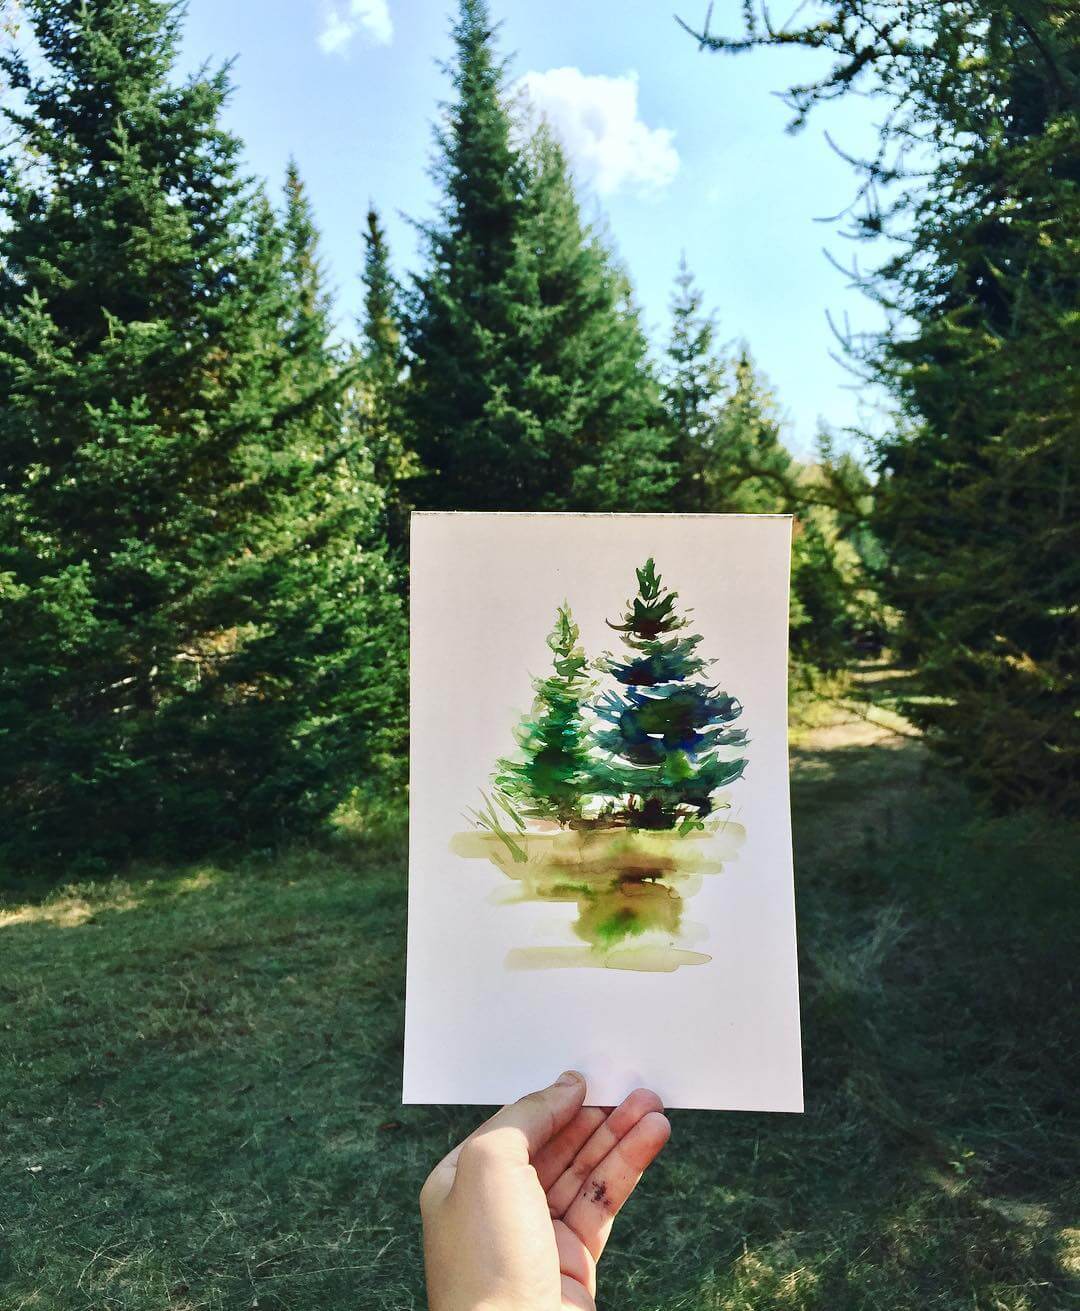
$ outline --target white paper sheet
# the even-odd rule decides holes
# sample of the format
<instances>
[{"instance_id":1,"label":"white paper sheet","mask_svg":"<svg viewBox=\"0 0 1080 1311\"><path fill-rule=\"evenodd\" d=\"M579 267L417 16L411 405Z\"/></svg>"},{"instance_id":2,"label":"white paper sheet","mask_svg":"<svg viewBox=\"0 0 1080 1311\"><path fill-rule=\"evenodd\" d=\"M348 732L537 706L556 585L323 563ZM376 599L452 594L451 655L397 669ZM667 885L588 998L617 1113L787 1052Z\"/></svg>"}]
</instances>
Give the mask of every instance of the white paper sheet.
<instances>
[{"instance_id":1,"label":"white paper sheet","mask_svg":"<svg viewBox=\"0 0 1080 1311\"><path fill-rule=\"evenodd\" d=\"M791 519L785 516L421 513L411 519L411 767L408 956L403 1100L407 1103L503 1103L548 1083L571 1066L586 1073L591 1104L613 1105L635 1086L653 1087L669 1107L801 1111L802 1085L787 757L787 625ZM560 605L568 604L590 660L610 651L618 663L634 657L613 627L638 589L636 571L649 557L689 625L672 636L700 635L696 654L714 661L698 679L738 699L743 711L729 727L746 730L750 742L714 754L747 759L744 775L716 794L727 806L707 816L707 832L633 834L633 818L585 816L583 829L531 818L523 835L497 804L492 782L499 758L524 759L513 732L534 701L533 680L554 673L547 639ZM610 673L592 672L599 696L628 692ZM490 802L503 838L475 822ZM553 884L550 866L555 851L568 878ZM596 759L625 765L621 756L596 748ZM605 727L586 706L582 715L600 731ZM622 802L592 799L592 810Z\"/></svg>"}]
</instances>

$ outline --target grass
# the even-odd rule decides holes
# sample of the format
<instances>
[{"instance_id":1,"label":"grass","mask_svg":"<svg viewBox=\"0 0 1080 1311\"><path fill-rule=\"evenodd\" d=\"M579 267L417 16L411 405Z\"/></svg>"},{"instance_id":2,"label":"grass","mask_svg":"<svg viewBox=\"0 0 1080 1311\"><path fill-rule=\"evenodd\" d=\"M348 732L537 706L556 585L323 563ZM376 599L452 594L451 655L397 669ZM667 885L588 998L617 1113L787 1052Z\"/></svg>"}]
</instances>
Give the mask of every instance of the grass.
<instances>
[{"instance_id":1,"label":"grass","mask_svg":"<svg viewBox=\"0 0 1080 1311\"><path fill-rule=\"evenodd\" d=\"M392 833L230 866L140 871L138 876L20 896L0 907L0 1306L6 1311L185 1311L401 1309L424 1306L415 1196L429 1166L478 1119L478 1109L400 1107L398 1100L405 883L401 837ZM919 745L857 720L808 728L796 741L794 783L808 1113L801 1117L674 1112L674 1140L629 1206L602 1267L601 1302L606 1308L812 1311L1057 1311L1080 1302L1075 961L1080 957L1075 831L1026 818L981 819L960 790L927 763Z\"/></svg>"}]
</instances>

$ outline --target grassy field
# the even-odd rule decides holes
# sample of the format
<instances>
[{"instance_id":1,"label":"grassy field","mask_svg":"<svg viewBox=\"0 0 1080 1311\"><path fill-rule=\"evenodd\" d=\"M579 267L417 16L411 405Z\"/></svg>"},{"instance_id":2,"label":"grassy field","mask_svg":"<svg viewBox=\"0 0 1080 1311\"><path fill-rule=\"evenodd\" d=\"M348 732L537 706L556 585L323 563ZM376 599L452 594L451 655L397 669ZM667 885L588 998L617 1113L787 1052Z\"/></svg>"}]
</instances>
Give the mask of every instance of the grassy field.
<instances>
[{"instance_id":1,"label":"grassy field","mask_svg":"<svg viewBox=\"0 0 1080 1311\"><path fill-rule=\"evenodd\" d=\"M479 1110L400 1107L398 1097L405 886L402 835L393 833L221 868L207 865L8 899L0 911L0 1162L0 1307L7 1311L287 1308L296 1311L394 1310L424 1306L415 1195L431 1163L477 1121ZM1055 1311L1080 1303L1080 1218L1076 963L1080 956L1076 832L1032 820L981 820L960 791L928 764L918 743L835 718L801 734L793 770L808 1113L800 1117L675 1112L673 1141L625 1213L601 1270L601 1305L616 1311L701 1309Z\"/></svg>"}]
</instances>

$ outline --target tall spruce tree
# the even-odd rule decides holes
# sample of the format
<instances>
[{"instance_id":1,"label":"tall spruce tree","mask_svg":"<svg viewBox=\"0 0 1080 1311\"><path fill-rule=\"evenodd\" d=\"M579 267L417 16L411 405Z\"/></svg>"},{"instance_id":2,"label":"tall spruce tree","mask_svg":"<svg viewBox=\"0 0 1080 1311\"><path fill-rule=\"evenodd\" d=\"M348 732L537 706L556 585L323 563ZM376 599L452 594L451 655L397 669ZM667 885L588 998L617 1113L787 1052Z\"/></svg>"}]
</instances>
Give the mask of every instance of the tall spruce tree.
<instances>
[{"instance_id":1,"label":"tall spruce tree","mask_svg":"<svg viewBox=\"0 0 1080 1311\"><path fill-rule=\"evenodd\" d=\"M745 344L740 347L732 365L730 389L719 412L713 438L712 458L705 469L705 485L710 508L718 511L748 513L778 512L787 508L785 490L795 473L794 462L783 442L780 409L775 394L759 371Z\"/></svg>"},{"instance_id":2,"label":"tall spruce tree","mask_svg":"<svg viewBox=\"0 0 1080 1311\"><path fill-rule=\"evenodd\" d=\"M1075 237L1080 221L1080 9L1062 0L965 0L946 5L920 0L822 0L810 22L798 11L786 25L775 28L761 4L744 6L745 29L736 35L699 34L712 48L737 51L780 45L829 53L822 76L788 89L797 127L818 104L846 94L872 94L886 104L879 151L859 165L861 204L852 235L871 241L889 237L889 255L860 282L890 313L885 331L849 342L852 359L899 402L895 431L875 445L879 477L872 522L888 555L881 581L887 600L903 614L899 645L917 664L918 684L907 711L995 802L1003 806L1032 803L1075 813L1080 802L1080 635L1075 601L1080 575L1080 514L1077 509L1080 390L1076 368L1076 308L1080 293Z\"/></svg>"},{"instance_id":3,"label":"tall spruce tree","mask_svg":"<svg viewBox=\"0 0 1080 1311\"><path fill-rule=\"evenodd\" d=\"M511 141L511 123L504 101L504 66L495 53L492 25L486 0L461 0L459 18L453 29L455 60L447 69L455 96L436 135L437 155L432 174L442 194L438 219L421 227L427 266L413 283L409 321L411 431L424 473L418 485L420 503L428 508L513 509L529 506L542 451L532 419L520 402L521 360L514 350L521 336L518 322L528 289L528 269L524 246L523 165Z\"/></svg>"},{"instance_id":4,"label":"tall spruce tree","mask_svg":"<svg viewBox=\"0 0 1080 1311\"><path fill-rule=\"evenodd\" d=\"M229 86L224 72L174 81L181 11L162 0L30 0L26 13L43 58L33 64L13 53L2 64L19 97L3 111L14 141L0 160L0 203L6 231L0 274L0 641L6 653L0 678L0 795L6 820L0 842L8 860L81 859L196 850L239 837L273 841L319 820L382 757L401 691L384 659L401 629L397 603L387 595L379 554L360 549L373 521L373 494L333 452L339 385L328 363L314 234L296 178L283 224L239 168L239 145L217 122Z\"/></svg>"},{"instance_id":5,"label":"tall spruce tree","mask_svg":"<svg viewBox=\"0 0 1080 1311\"><path fill-rule=\"evenodd\" d=\"M592 510L658 510L671 508L672 465L660 394L629 278L617 262L602 233L583 220L565 153L545 122L531 124L532 129L524 150L529 247L538 305L522 326L529 334L529 405L543 427L545 455L541 508Z\"/></svg>"},{"instance_id":6,"label":"tall spruce tree","mask_svg":"<svg viewBox=\"0 0 1080 1311\"><path fill-rule=\"evenodd\" d=\"M405 359L401 327L400 289L393 275L385 232L374 205L368 208L364 237L364 307L361 319L357 375L352 394L353 410L362 446L371 459L372 474L383 495L383 528L398 580L403 585L407 571L408 522L413 484L421 471L415 455L408 444L404 389Z\"/></svg>"},{"instance_id":7,"label":"tall spruce tree","mask_svg":"<svg viewBox=\"0 0 1080 1311\"><path fill-rule=\"evenodd\" d=\"M456 97L439 134L434 174L444 196L437 220L423 227L427 266L412 288L409 320L410 414L414 444L426 472L419 482L421 504L435 508L578 509L659 508L671 481L657 392L628 281L600 240L583 224L561 150L543 128L526 147L519 146L485 0L463 0L455 32L456 60L449 70Z\"/></svg>"},{"instance_id":8,"label":"tall spruce tree","mask_svg":"<svg viewBox=\"0 0 1080 1311\"><path fill-rule=\"evenodd\" d=\"M786 509L796 468L782 441L777 401L743 344L731 360L716 340L716 316L704 310L704 298L683 256L681 260L671 303L672 325L664 362L664 400L677 475L673 492L674 508L694 512L775 512Z\"/></svg>"}]
</instances>

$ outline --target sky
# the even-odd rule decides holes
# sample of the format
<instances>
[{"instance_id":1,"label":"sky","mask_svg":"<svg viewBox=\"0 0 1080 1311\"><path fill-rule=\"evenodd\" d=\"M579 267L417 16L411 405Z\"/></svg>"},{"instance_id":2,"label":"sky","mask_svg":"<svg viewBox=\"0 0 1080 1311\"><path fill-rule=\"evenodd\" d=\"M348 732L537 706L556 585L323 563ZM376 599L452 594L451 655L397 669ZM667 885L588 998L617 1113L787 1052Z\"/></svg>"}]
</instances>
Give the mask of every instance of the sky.
<instances>
[{"instance_id":1,"label":"sky","mask_svg":"<svg viewBox=\"0 0 1080 1311\"><path fill-rule=\"evenodd\" d=\"M768 51L733 57L704 52L676 22L673 10L693 26L703 18L707 0L491 0L510 78L548 118L568 149L587 216L604 226L634 285L650 337L659 344L667 337L673 279L683 250L711 308L717 312L721 339L745 339L788 415L787 440L798 455L809 455L819 419L837 428L871 418L870 401L839 362L827 315L860 328L877 323L877 312L826 259L826 247L843 263L870 254L839 235L839 224L816 221L843 210L853 197L856 177L825 137L856 153L871 143L880 106L862 99L831 104L797 136L784 132L790 113L775 93L792 82L820 74L825 65L811 51ZM449 57L452 0L189 0L183 52L184 69L232 59L234 88L225 123L244 140L251 169L278 189L289 157L297 159L323 235L323 254L345 330L360 308L361 225L370 199L384 216L397 273L404 278L419 258L413 220L431 217L436 193L429 176L433 125L450 88L439 64ZM742 8L735 0L718 0L713 27Z\"/></svg>"}]
</instances>

